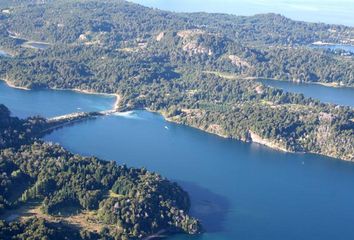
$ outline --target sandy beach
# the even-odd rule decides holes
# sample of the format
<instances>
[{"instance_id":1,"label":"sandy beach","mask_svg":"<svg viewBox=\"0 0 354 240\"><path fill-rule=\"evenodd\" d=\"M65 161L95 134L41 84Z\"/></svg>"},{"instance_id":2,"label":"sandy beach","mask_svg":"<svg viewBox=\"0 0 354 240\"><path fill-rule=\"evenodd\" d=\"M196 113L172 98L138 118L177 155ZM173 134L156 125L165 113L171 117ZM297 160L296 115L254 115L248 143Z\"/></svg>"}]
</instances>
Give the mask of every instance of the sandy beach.
<instances>
[{"instance_id":1,"label":"sandy beach","mask_svg":"<svg viewBox=\"0 0 354 240\"><path fill-rule=\"evenodd\" d=\"M7 79L0 79L0 80L5 82L9 87L22 90L26 90L26 91L30 90L29 88L17 86L12 83Z\"/></svg>"}]
</instances>

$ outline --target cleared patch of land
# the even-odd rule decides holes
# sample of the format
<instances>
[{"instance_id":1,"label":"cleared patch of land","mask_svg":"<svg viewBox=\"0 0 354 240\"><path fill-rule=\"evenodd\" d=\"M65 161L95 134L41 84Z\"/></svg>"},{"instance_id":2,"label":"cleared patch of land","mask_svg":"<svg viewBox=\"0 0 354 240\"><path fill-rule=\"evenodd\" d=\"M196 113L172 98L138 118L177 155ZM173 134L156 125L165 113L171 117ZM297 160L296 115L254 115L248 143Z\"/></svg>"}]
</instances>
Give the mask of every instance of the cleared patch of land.
<instances>
[{"instance_id":1,"label":"cleared patch of land","mask_svg":"<svg viewBox=\"0 0 354 240\"><path fill-rule=\"evenodd\" d=\"M121 198L125 196L123 195L117 194L110 190L109 193L109 197L114 198Z\"/></svg>"},{"instance_id":2,"label":"cleared patch of land","mask_svg":"<svg viewBox=\"0 0 354 240\"><path fill-rule=\"evenodd\" d=\"M203 71L204 73L216 75L216 76L229 80L234 80L245 79L245 77L241 75L234 74L226 72L209 71Z\"/></svg>"},{"instance_id":3,"label":"cleared patch of land","mask_svg":"<svg viewBox=\"0 0 354 240\"><path fill-rule=\"evenodd\" d=\"M75 214L62 216L55 216L44 214L41 210L41 203L37 202L33 202L31 203L27 203L18 208L6 211L3 215L0 215L0 219L8 221L25 221L31 218L35 217L40 219L44 219L49 222L56 223L64 224L70 227L87 230L91 232L100 232L103 227L115 227L113 226L109 226L99 221L97 217L97 211L81 211Z\"/></svg>"}]
</instances>

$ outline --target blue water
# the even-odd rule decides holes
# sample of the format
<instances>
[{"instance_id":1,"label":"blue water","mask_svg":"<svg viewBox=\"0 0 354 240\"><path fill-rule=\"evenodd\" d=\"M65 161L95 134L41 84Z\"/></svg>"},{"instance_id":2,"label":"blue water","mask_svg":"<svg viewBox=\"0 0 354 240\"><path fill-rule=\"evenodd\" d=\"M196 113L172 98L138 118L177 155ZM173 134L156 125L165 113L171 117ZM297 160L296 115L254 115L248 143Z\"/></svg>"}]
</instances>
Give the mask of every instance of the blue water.
<instances>
[{"instance_id":1,"label":"blue water","mask_svg":"<svg viewBox=\"0 0 354 240\"><path fill-rule=\"evenodd\" d=\"M11 88L6 85L4 81L0 81L0 103L4 104L11 109L12 114L21 118L24 118L35 115L40 115L44 117L51 117L75 112L88 111L99 111L109 109L113 107L115 101L115 97L87 94L79 94L72 91L63 91L41 90L33 90L29 91Z\"/></svg>"},{"instance_id":2,"label":"blue water","mask_svg":"<svg viewBox=\"0 0 354 240\"><path fill-rule=\"evenodd\" d=\"M263 83L269 86L282 89L289 92L301 93L305 95L306 97L310 97L321 101L327 103L331 103L348 106L354 107L354 88L336 88L319 85L315 84L299 83L285 81L269 80L262 80Z\"/></svg>"},{"instance_id":3,"label":"blue water","mask_svg":"<svg viewBox=\"0 0 354 240\"><path fill-rule=\"evenodd\" d=\"M241 0L161 0L130 0L133 2L147 6L167 10L181 12L201 12L199 11L218 13L226 13L240 15L252 15L262 13L278 13L290 18L301 21L320 22L338 24L342 24L350 26L354 26L354 4L353 0L280 0L249 0L247 1Z\"/></svg>"},{"instance_id":4,"label":"blue water","mask_svg":"<svg viewBox=\"0 0 354 240\"><path fill-rule=\"evenodd\" d=\"M95 155L107 160L114 160L131 166L146 167L150 170L158 172L182 185L191 194L192 204L191 213L202 220L207 233L196 237L181 235L170 237L170 240L269 240L313 240L354 239L354 230L352 226L354 221L354 164L316 155L283 153L255 144L248 144L211 135L192 128L167 122L159 115L143 111L137 111L99 118L61 129L45 137L45 140L58 142L73 152L88 155ZM3 84L0 87L0 102L4 102L6 94L11 100L7 100L20 116L39 112L43 115L53 115L53 109L68 112L72 110L72 105L77 106L77 99L85 99L82 108L96 108L97 102L102 101L98 106L109 109L113 101L101 96L95 96L63 91L24 91L12 89ZM43 107L44 102L50 102L50 107ZM32 102L33 107L26 108L28 102ZM34 108L38 103L39 109Z\"/></svg>"},{"instance_id":5,"label":"blue water","mask_svg":"<svg viewBox=\"0 0 354 240\"><path fill-rule=\"evenodd\" d=\"M37 42L26 42L21 46L28 47L36 49L43 50L49 48L51 45L47 43Z\"/></svg>"},{"instance_id":6,"label":"blue water","mask_svg":"<svg viewBox=\"0 0 354 240\"><path fill-rule=\"evenodd\" d=\"M142 111L137 111L124 116L109 116L59 130L44 139L60 143L73 152L88 155L95 155L108 160L116 160L129 166L146 167L180 183L191 194L192 204L192 214L202 220L207 232L201 236L195 238L182 235L169 238L175 240L200 239L205 240L268 240L297 240L301 239L316 240L354 239L354 229L352 225L354 221L354 164L310 154L288 154L276 151L254 144L248 144L225 139L190 128L166 122L158 115Z\"/></svg>"},{"instance_id":7,"label":"blue water","mask_svg":"<svg viewBox=\"0 0 354 240\"><path fill-rule=\"evenodd\" d=\"M343 50L347 52L354 53L354 46L352 45L312 45L312 47L316 48L320 48L334 50Z\"/></svg>"}]
</instances>

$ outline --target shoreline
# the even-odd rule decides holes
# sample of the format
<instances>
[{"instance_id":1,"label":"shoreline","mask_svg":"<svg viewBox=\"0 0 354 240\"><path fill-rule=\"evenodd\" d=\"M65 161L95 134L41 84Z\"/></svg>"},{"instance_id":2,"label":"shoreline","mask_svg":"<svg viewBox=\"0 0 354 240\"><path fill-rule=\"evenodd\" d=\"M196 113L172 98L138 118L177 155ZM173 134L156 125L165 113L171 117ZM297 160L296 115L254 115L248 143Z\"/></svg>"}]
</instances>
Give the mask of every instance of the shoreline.
<instances>
[{"instance_id":1,"label":"shoreline","mask_svg":"<svg viewBox=\"0 0 354 240\"><path fill-rule=\"evenodd\" d=\"M119 110L121 103L122 98L120 94L116 93L102 93L90 90L84 90L76 88L72 89L65 89L53 88L49 88L49 90L62 91L68 91L75 92L80 94L95 95L102 96L106 96L115 97L116 99L111 109L104 110L106 111L119 112Z\"/></svg>"},{"instance_id":2,"label":"shoreline","mask_svg":"<svg viewBox=\"0 0 354 240\"><path fill-rule=\"evenodd\" d=\"M345 88L354 89L354 86L349 86L343 85L339 83L332 82L332 83L316 82L312 82L314 83L307 83L310 84L319 85L331 88Z\"/></svg>"},{"instance_id":3,"label":"shoreline","mask_svg":"<svg viewBox=\"0 0 354 240\"><path fill-rule=\"evenodd\" d=\"M328 83L326 82L301 82L288 80L284 79L284 80L276 78L253 77L251 76L240 76L230 73L225 72L221 73L214 72L210 71L202 71L205 72L203 73L216 75L222 78L229 80L244 80L259 81L263 84L265 84L260 81L265 80L275 81L282 82L287 82L297 84L321 85L322 86L334 88L349 88L353 90L354 86L350 86L339 83L333 82Z\"/></svg>"},{"instance_id":4,"label":"shoreline","mask_svg":"<svg viewBox=\"0 0 354 240\"><path fill-rule=\"evenodd\" d=\"M47 90L64 91L70 91L84 94L93 95L110 96L115 96L118 94L112 93L103 93L90 90L85 90L77 88L69 89L71 88L48 88L43 90Z\"/></svg>"},{"instance_id":5,"label":"shoreline","mask_svg":"<svg viewBox=\"0 0 354 240\"><path fill-rule=\"evenodd\" d=\"M76 88L72 89L68 89L66 88L62 89L58 88L49 88L44 90L64 91L68 91L75 92L83 94L91 95L95 95L106 96L115 97L116 99L111 110L118 111L119 108L121 103L122 97L117 93L102 93L90 90L84 90ZM0 78L0 81L2 81L9 87L20 90L29 91L34 90L26 87L22 87L14 85L10 80L4 78Z\"/></svg>"},{"instance_id":6,"label":"shoreline","mask_svg":"<svg viewBox=\"0 0 354 240\"><path fill-rule=\"evenodd\" d=\"M218 132L209 131L200 127L181 123L170 118L166 116L166 114L160 111L155 111L146 107L142 109L154 113L158 113L163 117L165 121L194 128L207 133L215 135L224 139L230 139L240 141L246 143L255 143L277 151L289 153L306 154L313 154L320 155L343 161L350 162L354 160L341 158L316 152L298 152L290 151L282 147L276 146L267 140L262 139L269 142L264 144L263 141L258 142L257 139L255 142L254 140L248 141L244 139L236 139L229 136L217 133ZM122 97L120 94L116 93L117 94L109 93L101 93L93 91L88 90L74 89L55 89L52 88L48 90L71 91L72 91L84 94L90 94L106 96L115 96L116 100L112 108L112 109L105 111L108 113L113 113L120 112ZM8 81L4 79L0 79L6 83L10 87L28 91L32 89L22 87L18 87L12 84ZM133 111L137 109L131 110Z\"/></svg>"},{"instance_id":7,"label":"shoreline","mask_svg":"<svg viewBox=\"0 0 354 240\"><path fill-rule=\"evenodd\" d=\"M294 153L291 151L287 150L284 146L280 146L280 144L273 140L263 138L259 135L254 132L249 130L250 137L251 141L249 142L254 143L256 143L267 147L273 149L283 152L290 153Z\"/></svg>"},{"instance_id":8,"label":"shoreline","mask_svg":"<svg viewBox=\"0 0 354 240\"><path fill-rule=\"evenodd\" d=\"M253 143L264 146L268 148L282 152L289 153L299 153L303 154L305 152L295 152L288 150L284 147L277 145L279 144L270 140L261 138L260 136L256 134L251 131L249 131L251 135L251 141L247 141L247 139L239 139L233 138L230 136L212 131L207 130L209 129L204 129L200 127L181 123L173 119L168 117L162 112L158 111L154 111L148 108L144 108L146 111L159 114L168 122L176 124L181 125L187 126L201 131L207 133L220 137L224 139L227 139L239 141L245 143Z\"/></svg>"},{"instance_id":9,"label":"shoreline","mask_svg":"<svg viewBox=\"0 0 354 240\"><path fill-rule=\"evenodd\" d=\"M0 81L6 82L5 83L6 85L12 88L22 90L29 91L32 90L26 87L23 87L17 86L12 83L11 82L10 80L3 78L1 78Z\"/></svg>"},{"instance_id":10,"label":"shoreline","mask_svg":"<svg viewBox=\"0 0 354 240\"><path fill-rule=\"evenodd\" d=\"M193 128L201 131L205 133L211 134L222 138L224 139L228 139L238 141L243 143L256 144L278 152L294 154L313 154L331 158L334 160L347 162L354 163L354 160L350 159L342 158L335 157L337 156L327 155L319 152L305 151L291 151L286 149L286 148L279 146L277 146L277 143L273 143L269 140L261 138L258 142L257 138L250 141L249 141L242 139L238 139L228 136L214 132L209 131L196 126L185 124L180 123L170 118L166 117L165 116L165 115L160 112L156 111L152 111L147 108L145 108L145 110L153 113L157 113L159 114L168 122Z\"/></svg>"},{"instance_id":11,"label":"shoreline","mask_svg":"<svg viewBox=\"0 0 354 240\"><path fill-rule=\"evenodd\" d=\"M25 45L27 43L28 44L39 44L48 45L52 45L52 44L47 42L35 41L31 40L23 39L26 40L26 43L24 43Z\"/></svg>"},{"instance_id":12,"label":"shoreline","mask_svg":"<svg viewBox=\"0 0 354 240\"><path fill-rule=\"evenodd\" d=\"M248 77L245 79L258 81L267 80L281 82L287 82L295 84L313 85L318 85L327 87L332 88L343 88L354 89L354 86L350 86L334 82L327 83L325 82L300 82L287 80L283 80L272 78L268 78L252 77Z\"/></svg>"},{"instance_id":13,"label":"shoreline","mask_svg":"<svg viewBox=\"0 0 354 240\"><path fill-rule=\"evenodd\" d=\"M167 232L165 229L163 229L159 231L158 232L151 235L147 236L141 240L151 240L159 238L164 238L167 236L163 235L161 235Z\"/></svg>"},{"instance_id":14,"label":"shoreline","mask_svg":"<svg viewBox=\"0 0 354 240\"><path fill-rule=\"evenodd\" d=\"M166 117L164 113L159 111L154 111L148 108L144 108L141 110L145 110L152 113L156 113L162 116L164 120L168 122L193 128L202 131L202 132L214 135L224 139L228 139L238 141L243 143L256 144L278 152L294 154L313 154L331 158L334 160L349 162L354 163L354 160L346 158L340 158L335 156L329 155L324 154L319 152L305 151L293 151L289 150L284 147L280 146L279 147L277 142L271 142L271 140L265 139L264 139L259 136L259 139L257 139L258 134L254 134L255 139L251 138L251 142L245 139L238 139L225 135L214 132L208 131L208 129L204 129L200 127L181 123L172 119L173 118ZM130 110L133 111L135 110Z\"/></svg>"},{"instance_id":15,"label":"shoreline","mask_svg":"<svg viewBox=\"0 0 354 240\"><path fill-rule=\"evenodd\" d=\"M115 97L116 99L113 105L112 109L106 111L113 111L118 112L119 110L122 98L120 94L116 93L101 93L89 90L83 90L75 88L73 89L54 89L57 90L61 90L77 92L78 93L91 95L108 96Z\"/></svg>"},{"instance_id":16,"label":"shoreline","mask_svg":"<svg viewBox=\"0 0 354 240\"><path fill-rule=\"evenodd\" d=\"M312 43L309 45L320 46L343 46L354 47L354 45L349 43L350 44L346 43L335 43L327 42L317 41Z\"/></svg>"}]
</instances>

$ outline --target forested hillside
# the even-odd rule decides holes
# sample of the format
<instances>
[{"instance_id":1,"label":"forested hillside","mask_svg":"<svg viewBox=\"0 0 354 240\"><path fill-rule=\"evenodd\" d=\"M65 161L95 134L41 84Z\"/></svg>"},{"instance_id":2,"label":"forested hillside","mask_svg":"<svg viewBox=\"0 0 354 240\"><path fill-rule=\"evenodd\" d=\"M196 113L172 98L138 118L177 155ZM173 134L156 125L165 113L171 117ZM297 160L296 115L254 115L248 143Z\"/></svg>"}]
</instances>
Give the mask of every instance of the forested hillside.
<instances>
[{"instance_id":1,"label":"forested hillside","mask_svg":"<svg viewBox=\"0 0 354 240\"><path fill-rule=\"evenodd\" d=\"M353 58L309 47L312 42L319 41L337 43L350 43L354 37L354 28L337 25L318 24L293 21L282 16L274 14L257 15L252 17L242 17L220 14L178 14L144 7L124 1L92 1L88 0L74 1L43 1L47 4L25 4L27 1L13 2L7 13L1 13L0 23L2 47L15 52L22 58L8 59L0 67L2 71L13 70L5 75L14 80L25 81L29 70L40 78L51 76L52 71L57 72L51 66L61 67L61 77L70 80L91 77L93 82L99 77L102 85L112 80L107 75L119 77L124 73L123 78L134 78L132 71L141 71L141 59L145 59L162 67L169 66L185 68L190 65L198 69L233 72L245 77L275 78L282 80L313 82L333 82L353 86ZM49 42L54 46L46 51L50 53L50 58L37 52L27 51L19 47L22 39ZM126 68L116 69L118 59L127 59L137 64L127 73ZM38 65L44 65L48 72L37 71ZM109 64L105 69L98 68L102 63ZM79 51L81 59L73 59ZM25 69L18 65L26 65ZM37 65L31 64L34 60ZM102 78L100 73L106 75Z\"/></svg>"},{"instance_id":2,"label":"forested hillside","mask_svg":"<svg viewBox=\"0 0 354 240\"><path fill-rule=\"evenodd\" d=\"M313 48L310 44L316 41L351 44L354 34L354 29L346 26L299 22L274 14L257 15L252 17L241 17L223 14L196 13L192 14L166 12L123 1L105 1L85 0L75 1L61 0L37 2L31 5L28 1L12 2L0 19L0 41L2 48L12 53L14 57L2 57L0 63L0 76L15 85L30 88L73 88L106 93L119 93L122 98L122 109L146 108L162 113L171 120L224 136L245 141L265 142L268 146L288 151L318 153L350 161L354 160L354 136L353 109L349 108L322 104L299 95L286 93L263 86L254 79L273 78L279 80L333 84L343 86L354 86L354 59L353 55ZM51 45L45 49L27 48L22 44L28 40L47 41Z\"/></svg>"},{"instance_id":3,"label":"forested hillside","mask_svg":"<svg viewBox=\"0 0 354 240\"><path fill-rule=\"evenodd\" d=\"M46 121L42 118L38 117L29 118L25 120L21 120L15 117L11 117L10 112L4 105L0 104L0 149L8 148L13 147L17 147L31 142L36 136L40 136L41 131L44 129Z\"/></svg>"},{"instance_id":4,"label":"forested hillside","mask_svg":"<svg viewBox=\"0 0 354 240\"><path fill-rule=\"evenodd\" d=\"M162 230L168 233L183 232L191 234L198 234L201 230L199 222L188 215L190 201L187 193L181 189L178 185L144 169L129 168L123 165L119 165L115 162L106 162L93 157L84 157L70 153L59 146L39 141L34 142L35 133L31 130L37 128L42 124L29 120L20 120L9 116L9 111L5 106L0 105L0 137L1 142L0 149L0 219L5 219L14 215L22 216L20 222L9 222L0 220L0 239L140 239ZM22 134L24 131L32 136ZM28 219L27 215L34 216ZM94 226L95 230L89 227Z\"/></svg>"},{"instance_id":5,"label":"forested hillside","mask_svg":"<svg viewBox=\"0 0 354 240\"><path fill-rule=\"evenodd\" d=\"M301 45L312 43L319 40L330 42L350 41L353 33L353 28L340 25L334 25L294 21L277 14L261 14L250 17L245 17L223 14L193 13L174 13L148 8L122 0L112 0L98 1L88 0L72 1L64 0L50 1L46 0L38 1L25 0L19 1L9 1L3 0L4 4L11 10L11 14L2 13L8 18L7 24L11 24L10 31L35 40L45 40L51 42L75 42L81 34L87 31L109 35L111 41L130 40L138 37L143 38L153 37L157 33L164 31L178 31L188 29L199 28L212 33L221 34L234 41L248 43Z\"/></svg>"}]
</instances>

